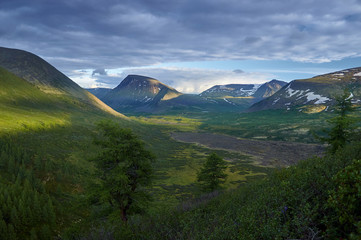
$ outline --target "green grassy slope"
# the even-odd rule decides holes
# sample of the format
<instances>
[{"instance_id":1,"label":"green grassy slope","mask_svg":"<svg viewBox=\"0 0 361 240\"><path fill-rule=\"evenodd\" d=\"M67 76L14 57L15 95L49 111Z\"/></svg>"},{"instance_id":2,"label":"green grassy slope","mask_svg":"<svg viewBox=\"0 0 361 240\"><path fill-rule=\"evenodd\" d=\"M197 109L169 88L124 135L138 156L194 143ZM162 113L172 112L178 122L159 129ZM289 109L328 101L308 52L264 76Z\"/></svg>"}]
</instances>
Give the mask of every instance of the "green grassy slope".
<instances>
[{"instance_id":1,"label":"green grassy slope","mask_svg":"<svg viewBox=\"0 0 361 240\"><path fill-rule=\"evenodd\" d=\"M54 203L57 210L57 223L61 231L77 223L79 219L86 219L91 213L85 197L87 185L93 178L93 165L89 160L96 155L99 149L92 142L96 122L103 119L112 119L122 126L131 128L146 141L147 147L156 154L157 160L154 166L156 174L153 191L154 202L149 210L155 212L162 208L177 205L180 201L189 199L198 194L199 190L195 184L197 171L207 156L213 150L191 144L177 142L170 137L170 131L195 131L198 125L197 121L190 121L184 118L175 124L169 124L149 122L143 119L135 119L129 120L99 111L80 102L69 96L45 93L34 85L18 77L4 69L0 67L0 136L6 135L32 157L39 156L46 162L46 169L35 173L44 183L44 187L54 199ZM233 188L253 177L262 177L269 169L253 166L247 157L237 153L230 153L218 150L217 153L229 160L229 175L225 187Z\"/></svg>"},{"instance_id":2,"label":"green grassy slope","mask_svg":"<svg viewBox=\"0 0 361 240\"><path fill-rule=\"evenodd\" d=\"M69 124L69 116L67 109L76 108L73 102L72 104L71 99L64 98L62 99L56 97L52 97L43 92L25 80L18 77L4 69L0 67L0 82L1 86L0 93L0 109L1 113L0 118L0 129L3 131L8 131L16 129L23 129L29 127L34 127L41 126L43 127L55 125L64 125Z\"/></svg>"},{"instance_id":3,"label":"green grassy slope","mask_svg":"<svg viewBox=\"0 0 361 240\"><path fill-rule=\"evenodd\" d=\"M97 115L107 115L107 113L79 101L70 96L45 93L32 84L16 76L3 68L0 67L0 82L1 86L0 93L0 109L1 113L0 118L0 129L4 131L8 131L16 129L21 130L29 128L49 128L58 125L64 126L69 125L72 117L82 112Z\"/></svg>"},{"instance_id":4,"label":"green grassy slope","mask_svg":"<svg viewBox=\"0 0 361 240\"><path fill-rule=\"evenodd\" d=\"M93 95L87 91L83 89L78 85L43 59L31 53L22 50L0 47L0 67L5 69L30 83L42 91L56 98L64 98L68 101L81 105L85 105L92 110L109 113L115 116L120 116L122 115L116 112Z\"/></svg>"}]
</instances>

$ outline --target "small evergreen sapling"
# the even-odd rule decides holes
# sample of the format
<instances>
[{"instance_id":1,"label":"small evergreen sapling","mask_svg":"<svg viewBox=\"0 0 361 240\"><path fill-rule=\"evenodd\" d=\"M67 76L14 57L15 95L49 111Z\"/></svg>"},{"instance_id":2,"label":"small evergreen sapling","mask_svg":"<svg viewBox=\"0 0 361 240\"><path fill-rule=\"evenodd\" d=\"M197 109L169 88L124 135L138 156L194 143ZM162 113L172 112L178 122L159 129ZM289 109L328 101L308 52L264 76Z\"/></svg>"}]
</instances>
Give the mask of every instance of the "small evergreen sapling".
<instances>
[{"instance_id":1,"label":"small evergreen sapling","mask_svg":"<svg viewBox=\"0 0 361 240\"><path fill-rule=\"evenodd\" d=\"M219 156L215 153L212 153L212 154L208 156L206 161L200 171L198 172L197 177L198 182L200 182L203 186L206 191L213 191L219 188L220 184L224 182L227 175L225 171L227 167L227 163Z\"/></svg>"}]
</instances>

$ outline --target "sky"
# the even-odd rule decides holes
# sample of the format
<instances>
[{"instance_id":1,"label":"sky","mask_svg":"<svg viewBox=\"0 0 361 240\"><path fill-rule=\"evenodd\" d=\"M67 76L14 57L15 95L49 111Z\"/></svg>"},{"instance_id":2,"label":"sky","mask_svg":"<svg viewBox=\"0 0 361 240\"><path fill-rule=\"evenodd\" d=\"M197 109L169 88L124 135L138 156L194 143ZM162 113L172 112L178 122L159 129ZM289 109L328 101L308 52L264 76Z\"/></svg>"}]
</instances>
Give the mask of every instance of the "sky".
<instances>
[{"instance_id":1,"label":"sky","mask_svg":"<svg viewBox=\"0 0 361 240\"><path fill-rule=\"evenodd\" d=\"M185 93L198 93L216 84L245 83L261 83L274 79L289 81L354 67L361 67L361 0L161 0L0 0L0 46L25 50L40 56L83 87L115 87L129 74L137 74L152 77Z\"/></svg>"}]
</instances>

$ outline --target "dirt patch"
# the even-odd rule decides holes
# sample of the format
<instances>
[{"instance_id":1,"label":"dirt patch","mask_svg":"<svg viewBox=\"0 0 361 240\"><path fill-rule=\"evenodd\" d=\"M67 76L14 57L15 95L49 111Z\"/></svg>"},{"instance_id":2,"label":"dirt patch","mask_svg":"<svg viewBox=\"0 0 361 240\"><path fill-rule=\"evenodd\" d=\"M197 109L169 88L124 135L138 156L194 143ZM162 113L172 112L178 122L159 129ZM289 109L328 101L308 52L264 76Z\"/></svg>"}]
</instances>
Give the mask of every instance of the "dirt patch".
<instances>
[{"instance_id":1,"label":"dirt patch","mask_svg":"<svg viewBox=\"0 0 361 240\"><path fill-rule=\"evenodd\" d=\"M190 143L196 143L212 149L220 149L230 151L234 151L251 156L256 163L266 166L283 166L281 167L292 165L296 163L300 160L306 159L313 156L321 156L325 149L323 145L298 143L292 142L274 141L256 140L242 139L227 135L207 133L189 132L175 132L170 134L174 140Z\"/></svg>"}]
</instances>

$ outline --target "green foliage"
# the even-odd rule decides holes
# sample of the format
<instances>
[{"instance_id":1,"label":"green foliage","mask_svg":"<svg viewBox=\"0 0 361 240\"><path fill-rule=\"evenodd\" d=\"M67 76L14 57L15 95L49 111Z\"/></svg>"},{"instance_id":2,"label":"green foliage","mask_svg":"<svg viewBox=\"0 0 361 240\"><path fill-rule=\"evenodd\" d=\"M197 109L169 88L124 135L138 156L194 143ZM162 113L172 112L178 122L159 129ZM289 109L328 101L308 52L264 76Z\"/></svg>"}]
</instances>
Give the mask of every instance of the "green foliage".
<instances>
[{"instance_id":1,"label":"green foliage","mask_svg":"<svg viewBox=\"0 0 361 240\"><path fill-rule=\"evenodd\" d=\"M130 129L124 129L112 122L104 121L97 124L100 131L99 138L95 140L96 144L102 147L102 151L95 159L96 166L99 170L99 176L101 180L98 194L101 200L120 210L121 218L125 223L128 219L128 214L137 213L141 212L151 197L145 188L151 186L151 181L153 177L152 163L155 159L152 153L145 149L144 144Z\"/></svg>"},{"instance_id":2,"label":"green foliage","mask_svg":"<svg viewBox=\"0 0 361 240\"><path fill-rule=\"evenodd\" d=\"M336 209L328 203L330 192L335 191L338 197L340 183L333 180L340 171L352 163L352 159L361 159L361 143L353 143L338 151L333 155L328 155L321 158L312 158L301 162L295 166L276 171L265 180L249 183L236 190L228 192L207 200L200 204L195 202L186 207L171 211L163 212L137 222L132 222L131 227L138 239L271 239L337 239L347 236L345 231L338 221L338 215ZM351 199L359 200L355 189L357 185L359 166L351 165L355 176L345 196L352 205L350 211L360 203ZM354 211L353 219L359 222L360 216L359 211ZM354 233L354 240L359 236ZM359 225L353 225L354 229ZM352 232L347 230L348 235ZM354 198L349 198L351 194Z\"/></svg>"},{"instance_id":3,"label":"green foliage","mask_svg":"<svg viewBox=\"0 0 361 240\"><path fill-rule=\"evenodd\" d=\"M328 201L331 207L335 209L337 219L336 224L338 232L341 236L346 233L350 233L350 239L361 239L361 160L354 160L352 164L341 170L334 178L336 185L336 189L332 191L330 197Z\"/></svg>"},{"instance_id":4,"label":"green foliage","mask_svg":"<svg viewBox=\"0 0 361 240\"><path fill-rule=\"evenodd\" d=\"M215 153L212 153L212 154L208 156L206 161L200 171L198 172L197 176L197 180L202 183L203 186L206 191L213 191L218 188L219 188L220 184L224 182L224 180L227 176L226 172L225 171L227 167L227 163L219 156Z\"/></svg>"},{"instance_id":5,"label":"green foliage","mask_svg":"<svg viewBox=\"0 0 361 240\"><path fill-rule=\"evenodd\" d=\"M0 239L50 239L54 234L56 227L56 214L54 208L52 199L45 189L41 181L35 176L35 172L33 168L33 157L11 142L11 138L0 139L0 172L2 176L0 183Z\"/></svg>"},{"instance_id":6,"label":"green foliage","mask_svg":"<svg viewBox=\"0 0 361 240\"><path fill-rule=\"evenodd\" d=\"M329 144L329 151L334 154L338 149L344 147L346 143L350 141L352 138L353 133L355 129L354 123L355 123L353 119L348 114L353 111L351 100L350 91L345 90L343 95L336 97L337 104L336 105L336 110L337 116L336 116L328 121L332 126L331 130L326 131L328 137L322 138L320 139Z\"/></svg>"}]
</instances>

